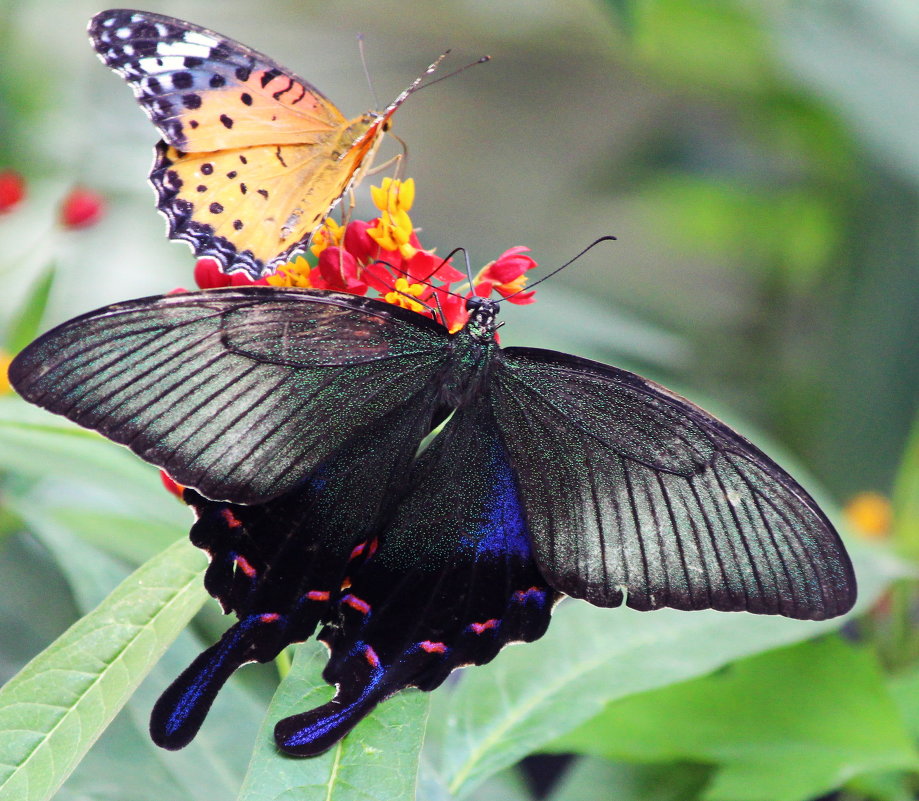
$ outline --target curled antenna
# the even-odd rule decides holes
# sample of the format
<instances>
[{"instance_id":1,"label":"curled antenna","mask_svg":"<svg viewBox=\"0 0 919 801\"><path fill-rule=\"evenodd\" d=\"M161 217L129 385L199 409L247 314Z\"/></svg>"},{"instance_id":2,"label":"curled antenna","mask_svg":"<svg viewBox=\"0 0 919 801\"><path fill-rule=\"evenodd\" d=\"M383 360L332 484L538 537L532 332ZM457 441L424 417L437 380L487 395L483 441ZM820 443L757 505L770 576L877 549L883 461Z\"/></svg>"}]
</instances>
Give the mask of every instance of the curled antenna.
<instances>
[{"instance_id":1,"label":"curled antenna","mask_svg":"<svg viewBox=\"0 0 919 801\"><path fill-rule=\"evenodd\" d=\"M503 302L525 291L532 291L535 287L558 273L573 263L599 244L606 241L616 241L617 237L610 235L606 235L598 238L569 260L532 284L517 291L512 294L496 300L496 302Z\"/></svg>"}]
</instances>

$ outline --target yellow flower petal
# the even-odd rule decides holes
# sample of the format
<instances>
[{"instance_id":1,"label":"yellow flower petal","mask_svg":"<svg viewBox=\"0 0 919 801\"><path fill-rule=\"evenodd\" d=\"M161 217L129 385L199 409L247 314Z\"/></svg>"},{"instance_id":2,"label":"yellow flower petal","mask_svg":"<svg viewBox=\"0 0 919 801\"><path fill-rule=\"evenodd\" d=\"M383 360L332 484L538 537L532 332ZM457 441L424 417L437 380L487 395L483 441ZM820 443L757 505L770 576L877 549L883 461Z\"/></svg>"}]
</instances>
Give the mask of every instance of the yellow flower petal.
<instances>
[{"instance_id":1,"label":"yellow flower petal","mask_svg":"<svg viewBox=\"0 0 919 801\"><path fill-rule=\"evenodd\" d=\"M399 210L409 211L413 205L415 194L415 188L414 179L410 178L401 182L401 185L398 192L398 198Z\"/></svg>"},{"instance_id":2,"label":"yellow flower petal","mask_svg":"<svg viewBox=\"0 0 919 801\"><path fill-rule=\"evenodd\" d=\"M374 204L381 212L397 213L410 210L413 204L415 195L415 187L413 178L403 181L385 177L379 187L371 186L371 197Z\"/></svg>"},{"instance_id":3,"label":"yellow flower petal","mask_svg":"<svg viewBox=\"0 0 919 801\"><path fill-rule=\"evenodd\" d=\"M344 236L345 227L339 224L330 217L324 221L323 225L315 234L310 248L313 255L318 257L328 246L340 246Z\"/></svg>"},{"instance_id":4,"label":"yellow flower petal","mask_svg":"<svg viewBox=\"0 0 919 801\"><path fill-rule=\"evenodd\" d=\"M13 358L2 352L0 352L0 395L13 393L13 391L9 378L8 370Z\"/></svg>"},{"instance_id":5,"label":"yellow flower petal","mask_svg":"<svg viewBox=\"0 0 919 801\"><path fill-rule=\"evenodd\" d=\"M297 256L292 261L280 266L275 274L267 277L269 285L280 287L292 287L311 288L310 276L311 266L303 256Z\"/></svg>"},{"instance_id":6,"label":"yellow flower petal","mask_svg":"<svg viewBox=\"0 0 919 801\"><path fill-rule=\"evenodd\" d=\"M425 308L424 305L412 299L411 296L417 297L421 295L425 288L423 284L409 284L405 277L401 277L396 279L394 291L388 293L383 297L388 302L398 306L418 312L420 312Z\"/></svg>"}]
</instances>

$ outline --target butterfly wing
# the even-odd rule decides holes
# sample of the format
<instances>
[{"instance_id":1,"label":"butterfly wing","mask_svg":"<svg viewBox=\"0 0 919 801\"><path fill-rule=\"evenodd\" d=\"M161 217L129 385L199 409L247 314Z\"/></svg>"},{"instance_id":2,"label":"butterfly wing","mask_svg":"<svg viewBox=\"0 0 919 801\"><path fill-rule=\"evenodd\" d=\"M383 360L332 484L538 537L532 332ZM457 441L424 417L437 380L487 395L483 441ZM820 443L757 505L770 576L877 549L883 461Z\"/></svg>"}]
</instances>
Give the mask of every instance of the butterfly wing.
<instances>
[{"instance_id":1,"label":"butterfly wing","mask_svg":"<svg viewBox=\"0 0 919 801\"><path fill-rule=\"evenodd\" d=\"M639 610L659 608L739 610L821 620L844 613L855 603L856 585L851 563L834 528L803 488L755 446L698 407L660 386L631 373L576 357L538 349L508 348L493 374L492 404L519 483L540 569L555 589L604 607L625 604Z\"/></svg>"},{"instance_id":2,"label":"butterfly wing","mask_svg":"<svg viewBox=\"0 0 919 801\"><path fill-rule=\"evenodd\" d=\"M381 115L370 113L349 122L318 90L265 55L210 30L174 18L142 11L112 10L95 15L88 28L92 44L105 64L123 76L162 137L150 177L158 198L157 207L167 217L170 238L188 241L196 254L216 257L228 272L243 270L256 279L287 259L297 246L306 241L351 185L363 161L383 133L383 126L394 106Z\"/></svg>"},{"instance_id":3,"label":"butterfly wing","mask_svg":"<svg viewBox=\"0 0 919 801\"><path fill-rule=\"evenodd\" d=\"M321 143L346 122L338 109L313 86L262 54L220 34L178 19L149 12L116 9L99 13L90 22L89 35L94 48L105 64L125 78L136 98L168 144L182 151L205 152L265 145Z\"/></svg>"},{"instance_id":4,"label":"butterfly wing","mask_svg":"<svg viewBox=\"0 0 919 801\"><path fill-rule=\"evenodd\" d=\"M188 241L196 255L214 257L230 272L244 271L254 280L269 272L276 265L288 261L295 250L300 249L344 194L372 141L372 136L361 143L343 144L335 159L328 148L310 144L269 145L202 153L183 152L159 142L150 178L158 196L158 208L168 220L170 238Z\"/></svg>"},{"instance_id":5,"label":"butterfly wing","mask_svg":"<svg viewBox=\"0 0 919 801\"><path fill-rule=\"evenodd\" d=\"M270 287L247 287L149 298L114 305L72 320L43 335L18 355L9 369L11 383L24 398L127 446L143 458L165 469L174 479L208 497L257 504L286 493L364 427L411 400L427 385L436 385L438 371L447 358L447 331L434 321L380 301L314 290L281 290Z\"/></svg>"},{"instance_id":6,"label":"butterfly wing","mask_svg":"<svg viewBox=\"0 0 919 801\"><path fill-rule=\"evenodd\" d=\"M338 687L335 698L321 707L280 721L274 730L278 745L286 752L303 756L319 753L337 742L382 700L408 685L433 690L458 666L488 662L509 642L534 640L545 634L556 595L539 573L530 551L528 531L507 457L488 408L458 412L414 465L410 494L399 503L392 521L381 534L379 549L349 574L350 584L337 605L338 613L319 635L330 647L331 657L323 676Z\"/></svg>"},{"instance_id":7,"label":"butterfly wing","mask_svg":"<svg viewBox=\"0 0 919 801\"><path fill-rule=\"evenodd\" d=\"M350 566L375 547L374 536L392 501L400 494L419 443L429 429L431 420L417 409L430 409L434 388L425 387L413 398L353 440L313 472L296 490L264 504L248 506L208 500L191 490L185 490L185 499L195 509L198 518L191 531L192 542L212 556L204 585L239 621L189 666L160 697L151 714L150 734L157 744L172 749L183 747L194 738L220 688L238 667L247 662L272 660L287 645L308 639L319 622L327 619L331 604L338 597Z\"/></svg>"}]
</instances>

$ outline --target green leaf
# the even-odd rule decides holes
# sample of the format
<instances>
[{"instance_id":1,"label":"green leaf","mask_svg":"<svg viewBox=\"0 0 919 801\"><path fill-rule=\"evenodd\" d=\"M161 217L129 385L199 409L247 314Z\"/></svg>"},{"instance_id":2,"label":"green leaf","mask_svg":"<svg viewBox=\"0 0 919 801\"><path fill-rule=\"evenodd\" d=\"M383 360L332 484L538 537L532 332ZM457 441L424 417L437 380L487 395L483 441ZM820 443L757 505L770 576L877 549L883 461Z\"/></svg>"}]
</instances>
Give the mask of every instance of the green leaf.
<instances>
[{"instance_id":1,"label":"green leaf","mask_svg":"<svg viewBox=\"0 0 919 801\"><path fill-rule=\"evenodd\" d=\"M18 508L30 505L74 529L110 552L135 562L148 558L176 539L178 532L186 531L192 519L188 508L170 496L163 488L156 469L144 463L126 449L59 417L32 406L17 398L0 398L0 469L40 484L18 489L9 504Z\"/></svg>"},{"instance_id":2,"label":"green leaf","mask_svg":"<svg viewBox=\"0 0 919 801\"><path fill-rule=\"evenodd\" d=\"M255 698L235 676L225 685L209 713L207 721L193 742L179 752L167 754L152 743L147 732L150 710L160 694L205 647L198 638L185 630L156 664L127 704L125 716L121 716L119 729L127 736L142 740L131 750L122 744L118 749L119 758L109 754L94 760L98 763L110 761L106 772L99 774L83 771L77 786L103 788L115 781L129 787L139 769L157 775L165 770L172 786L181 788L180 798L210 801L215 797L230 798L235 796L241 784L258 727L264 714L265 702ZM56 523L33 512L27 518L34 532L56 556L72 587L79 606L87 612L103 599L107 591L124 578L125 570L110 557L72 535ZM105 745L100 741L88 754L92 755Z\"/></svg>"},{"instance_id":3,"label":"green leaf","mask_svg":"<svg viewBox=\"0 0 919 801\"><path fill-rule=\"evenodd\" d=\"M0 751L5 757L0 769L0 801L36 801L50 798L121 708L165 649L182 629L206 597L201 582L203 554L183 540L135 571L93 612L79 620L0 689Z\"/></svg>"},{"instance_id":4,"label":"green leaf","mask_svg":"<svg viewBox=\"0 0 919 801\"><path fill-rule=\"evenodd\" d=\"M54 796L54 801L124 801L128 799L154 799L158 801L210 801L223 797L213 794L200 796L191 794L174 778L168 762L156 758L152 751L155 747L146 732L139 729L123 711L114 720Z\"/></svg>"},{"instance_id":5,"label":"green leaf","mask_svg":"<svg viewBox=\"0 0 919 801\"><path fill-rule=\"evenodd\" d=\"M619 801L687 801L697 798L710 773L710 769L704 766L692 764L658 764L642 765L608 761L591 757L582 757L567 771L546 801L582 801L586 799L601 798ZM598 795L597 788L605 788L605 795Z\"/></svg>"},{"instance_id":6,"label":"green leaf","mask_svg":"<svg viewBox=\"0 0 919 801\"><path fill-rule=\"evenodd\" d=\"M846 617L820 622L796 621L770 616L665 610L645 614L627 609L598 609L580 601L566 601L558 608L546 637L534 643L505 650L493 663L468 671L454 687L436 692L431 722L435 750L435 770L450 793L460 796L472 791L481 781L598 714L609 701L708 673L736 659L822 634L844 624ZM859 545L849 545L860 584L859 611L869 606L892 577L903 574L904 566L888 554Z\"/></svg>"},{"instance_id":7,"label":"green leaf","mask_svg":"<svg viewBox=\"0 0 919 801\"><path fill-rule=\"evenodd\" d=\"M846 794L842 797L847 798L854 794L857 799L865 798L874 801L915 801L916 796L913 790L914 780L908 772L889 772L871 773L860 775L845 785Z\"/></svg>"},{"instance_id":8,"label":"green leaf","mask_svg":"<svg viewBox=\"0 0 919 801\"><path fill-rule=\"evenodd\" d=\"M624 760L664 762L687 760L717 764L718 769L702 798L713 801L802 801L823 794L859 774L886 769L918 767L919 757L886 689L881 670L872 652L834 637L801 644L743 660L716 674L617 701L592 721L551 745L553 750L586 753Z\"/></svg>"},{"instance_id":9,"label":"green leaf","mask_svg":"<svg viewBox=\"0 0 919 801\"><path fill-rule=\"evenodd\" d=\"M9 353L16 354L26 346L38 335L48 302L55 275L55 270L53 264L42 272L36 280L17 317L12 324L6 340L6 346Z\"/></svg>"},{"instance_id":10,"label":"green leaf","mask_svg":"<svg viewBox=\"0 0 919 801\"><path fill-rule=\"evenodd\" d=\"M403 691L379 706L373 714L363 721L342 741L322 755L307 759L290 758L280 754L274 742L273 729L278 720L325 703L334 690L321 679L320 673L328 657L327 649L315 640L297 647L292 669L282 682L268 709L239 799L243 801L274 801L282 799L304 801L414 801L418 775L418 762L427 718L430 695L416 690Z\"/></svg>"},{"instance_id":11,"label":"green leaf","mask_svg":"<svg viewBox=\"0 0 919 801\"><path fill-rule=\"evenodd\" d=\"M150 500L157 501L162 507L177 507L181 516L187 518L183 523L163 520L175 510L161 513L159 518L150 516L124 502L124 498L114 495L106 488L89 488L62 481L46 480L38 483L19 495L9 498L8 505L21 519L28 521L31 527L63 529L111 555L132 565L141 564L164 550L178 539L186 537L192 521L190 510L157 485L150 488ZM66 573L67 565L62 562L61 567Z\"/></svg>"}]
</instances>

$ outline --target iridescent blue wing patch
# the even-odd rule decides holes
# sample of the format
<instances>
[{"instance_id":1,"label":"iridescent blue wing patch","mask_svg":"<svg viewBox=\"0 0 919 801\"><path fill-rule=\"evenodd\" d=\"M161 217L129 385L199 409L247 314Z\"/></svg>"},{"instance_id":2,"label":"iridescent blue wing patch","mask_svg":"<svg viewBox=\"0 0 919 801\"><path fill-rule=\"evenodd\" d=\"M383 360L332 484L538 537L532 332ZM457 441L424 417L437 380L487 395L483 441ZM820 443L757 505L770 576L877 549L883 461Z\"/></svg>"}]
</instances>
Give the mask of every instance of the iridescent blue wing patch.
<instances>
[{"instance_id":1,"label":"iridescent blue wing patch","mask_svg":"<svg viewBox=\"0 0 919 801\"><path fill-rule=\"evenodd\" d=\"M412 472L411 491L398 506L393 520L381 534L379 548L350 574L350 587L337 601L331 622L318 635L332 650L323 678L338 687L335 699L319 708L279 721L274 732L280 749L295 755L312 755L327 749L350 730L382 700L405 687L433 690L458 666L489 663L508 642L536 640L545 633L558 594L544 581L532 557L528 528L510 465L488 408L459 411L419 459Z\"/></svg>"}]
</instances>

